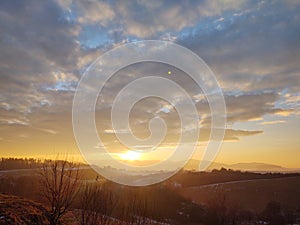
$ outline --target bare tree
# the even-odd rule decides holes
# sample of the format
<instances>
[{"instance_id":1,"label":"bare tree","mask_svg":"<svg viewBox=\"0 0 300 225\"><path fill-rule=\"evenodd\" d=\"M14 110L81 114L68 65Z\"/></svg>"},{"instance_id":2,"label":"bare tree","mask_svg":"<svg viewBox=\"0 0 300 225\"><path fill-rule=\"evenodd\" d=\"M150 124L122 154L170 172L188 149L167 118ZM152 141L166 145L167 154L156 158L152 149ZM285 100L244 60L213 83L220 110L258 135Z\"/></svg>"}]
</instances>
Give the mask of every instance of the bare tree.
<instances>
[{"instance_id":1,"label":"bare tree","mask_svg":"<svg viewBox=\"0 0 300 225\"><path fill-rule=\"evenodd\" d=\"M108 190L105 186L98 183L94 184L90 184L86 183L83 187L82 191L80 195L80 225L106 225L110 224L112 220L111 215L116 205L117 201L115 197L113 196L112 192Z\"/></svg>"},{"instance_id":2,"label":"bare tree","mask_svg":"<svg viewBox=\"0 0 300 225\"><path fill-rule=\"evenodd\" d=\"M150 205L148 203L148 199L144 196L139 195L136 193L131 193L129 192L125 201L123 204L122 215L122 220L124 221L126 225L149 225L154 223L154 221L150 219L151 213Z\"/></svg>"},{"instance_id":3,"label":"bare tree","mask_svg":"<svg viewBox=\"0 0 300 225\"><path fill-rule=\"evenodd\" d=\"M223 225L227 224L227 216L228 210L226 200L226 195L224 191L217 189L212 195L212 196L208 203L207 208L207 214L205 220L205 224L208 224Z\"/></svg>"},{"instance_id":4,"label":"bare tree","mask_svg":"<svg viewBox=\"0 0 300 225\"><path fill-rule=\"evenodd\" d=\"M272 201L266 205L266 207L262 213L263 218L269 223L267 224L274 225L279 225L286 224L284 220L285 220L283 216L281 205L281 203L280 202Z\"/></svg>"},{"instance_id":5,"label":"bare tree","mask_svg":"<svg viewBox=\"0 0 300 225\"><path fill-rule=\"evenodd\" d=\"M241 218L239 218L241 211L238 210L238 206L235 204L230 202L227 198L226 193L222 188L220 189L216 189L215 188L214 193L211 193L211 197L209 201L208 200L206 216L204 219L204 224L205 224L212 225L210 224L219 225L234 225L238 223ZM251 217L249 214L246 216Z\"/></svg>"},{"instance_id":6,"label":"bare tree","mask_svg":"<svg viewBox=\"0 0 300 225\"><path fill-rule=\"evenodd\" d=\"M61 224L61 219L64 214L69 210L73 202L79 186L80 175L79 174L79 167L77 164L67 161L49 160L44 162L42 168L40 172L41 193L48 202L50 206L50 211L48 217L50 225L54 225Z\"/></svg>"}]
</instances>

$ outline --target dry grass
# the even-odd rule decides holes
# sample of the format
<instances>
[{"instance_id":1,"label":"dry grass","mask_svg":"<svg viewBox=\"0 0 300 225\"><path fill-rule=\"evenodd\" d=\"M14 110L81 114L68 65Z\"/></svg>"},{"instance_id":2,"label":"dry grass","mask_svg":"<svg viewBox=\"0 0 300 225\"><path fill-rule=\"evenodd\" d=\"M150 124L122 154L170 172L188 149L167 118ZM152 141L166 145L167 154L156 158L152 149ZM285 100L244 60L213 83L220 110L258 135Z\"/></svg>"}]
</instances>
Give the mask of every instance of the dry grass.
<instances>
[{"instance_id":1,"label":"dry grass","mask_svg":"<svg viewBox=\"0 0 300 225\"><path fill-rule=\"evenodd\" d=\"M0 194L0 225L21 224L35 225L48 224L46 216L47 211L45 207L38 203L20 197L8 195Z\"/></svg>"}]
</instances>

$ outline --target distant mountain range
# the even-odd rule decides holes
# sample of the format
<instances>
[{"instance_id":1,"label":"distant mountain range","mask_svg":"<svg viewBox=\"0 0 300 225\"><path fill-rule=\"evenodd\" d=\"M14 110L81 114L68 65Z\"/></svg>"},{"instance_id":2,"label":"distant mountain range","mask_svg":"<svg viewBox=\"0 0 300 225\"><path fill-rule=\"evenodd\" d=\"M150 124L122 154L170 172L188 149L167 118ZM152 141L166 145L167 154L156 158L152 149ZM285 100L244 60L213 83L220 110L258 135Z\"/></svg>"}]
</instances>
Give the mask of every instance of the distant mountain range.
<instances>
[{"instance_id":1,"label":"distant mountain range","mask_svg":"<svg viewBox=\"0 0 300 225\"><path fill-rule=\"evenodd\" d=\"M287 168L277 165L262 163L253 162L247 163L226 164L214 162L212 162L208 169L210 171L214 169L219 169L224 168L228 169L245 171L258 172L300 172L300 168ZM199 160L197 160L193 159L189 161L185 167L185 169L190 170L197 169L199 166Z\"/></svg>"}]
</instances>

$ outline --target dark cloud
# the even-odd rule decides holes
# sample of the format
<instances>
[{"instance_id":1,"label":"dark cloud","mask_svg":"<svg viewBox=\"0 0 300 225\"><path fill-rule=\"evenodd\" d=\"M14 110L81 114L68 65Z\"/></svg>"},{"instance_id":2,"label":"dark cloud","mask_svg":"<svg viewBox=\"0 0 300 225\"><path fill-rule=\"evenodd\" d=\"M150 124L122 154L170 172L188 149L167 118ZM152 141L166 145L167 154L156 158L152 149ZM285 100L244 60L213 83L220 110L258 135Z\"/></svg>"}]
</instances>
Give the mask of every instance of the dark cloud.
<instances>
[{"instance_id":1,"label":"dark cloud","mask_svg":"<svg viewBox=\"0 0 300 225\"><path fill-rule=\"evenodd\" d=\"M262 119L263 116L267 114L273 114L285 111L284 109L278 108L275 105L276 100L280 97L276 94L272 93L263 93L261 94L247 94L236 96L228 96L226 99L227 110L228 112L227 116L228 122L235 123L233 122L242 121L257 120Z\"/></svg>"},{"instance_id":2,"label":"dark cloud","mask_svg":"<svg viewBox=\"0 0 300 225\"><path fill-rule=\"evenodd\" d=\"M300 19L299 15L300 5L295 4L292 9L286 2L278 1L266 2L254 1L250 1L246 8L242 8L236 12L228 12L217 22L213 19L209 19L205 22L201 22L195 27L188 29L178 36L178 42L188 47L197 53L206 60L216 74L222 86L226 90L234 90L238 89L242 91L267 90L272 90L276 91L287 88L294 92L299 91L299 61L300 43L299 45L300 33L299 25Z\"/></svg>"},{"instance_id":3,"label":"dark cloud","mask_svg":"<svg viewBox=\"0 0 300 225\"><path fill-rule=\"evenodd\" d=\"M30 0L24 1L1 1L0 5L0 27L1 31L0 38L0 49L1 53L0 58L0 79L1 99L9 108L17 110L23 113L29 113L35 108L43 107L46 104L56 105L51 95L42 91L42 86L56 86L59 81L56 77L56 73L72 74L76 68L77 61L76 52L78 48L76 42L76 26L66 23L60 19L63 12L61 8L53 1L48 1L44 2Z\"/></svg>"}]
</instances>

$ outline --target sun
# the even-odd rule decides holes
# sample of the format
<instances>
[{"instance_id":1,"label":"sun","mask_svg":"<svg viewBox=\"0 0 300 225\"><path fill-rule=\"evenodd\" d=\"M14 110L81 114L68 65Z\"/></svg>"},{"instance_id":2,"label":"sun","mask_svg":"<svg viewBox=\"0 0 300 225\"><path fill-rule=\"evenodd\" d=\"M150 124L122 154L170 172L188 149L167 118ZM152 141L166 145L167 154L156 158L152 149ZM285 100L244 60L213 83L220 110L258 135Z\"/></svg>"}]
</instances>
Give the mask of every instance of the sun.
<instances>
[{"instance_id":1,"label":"sun","mask_svg":"<svg viewBox=\"0 0 300 225\"><path fill-rule=\"evenodd\" d=\"M130 151L127 151L123 153L120 154L120 158L123 160L125 160L132 161L137 160L141 158L141 153L137 153L139 152L128 150Z\"/></svg>"}]
</instances>

